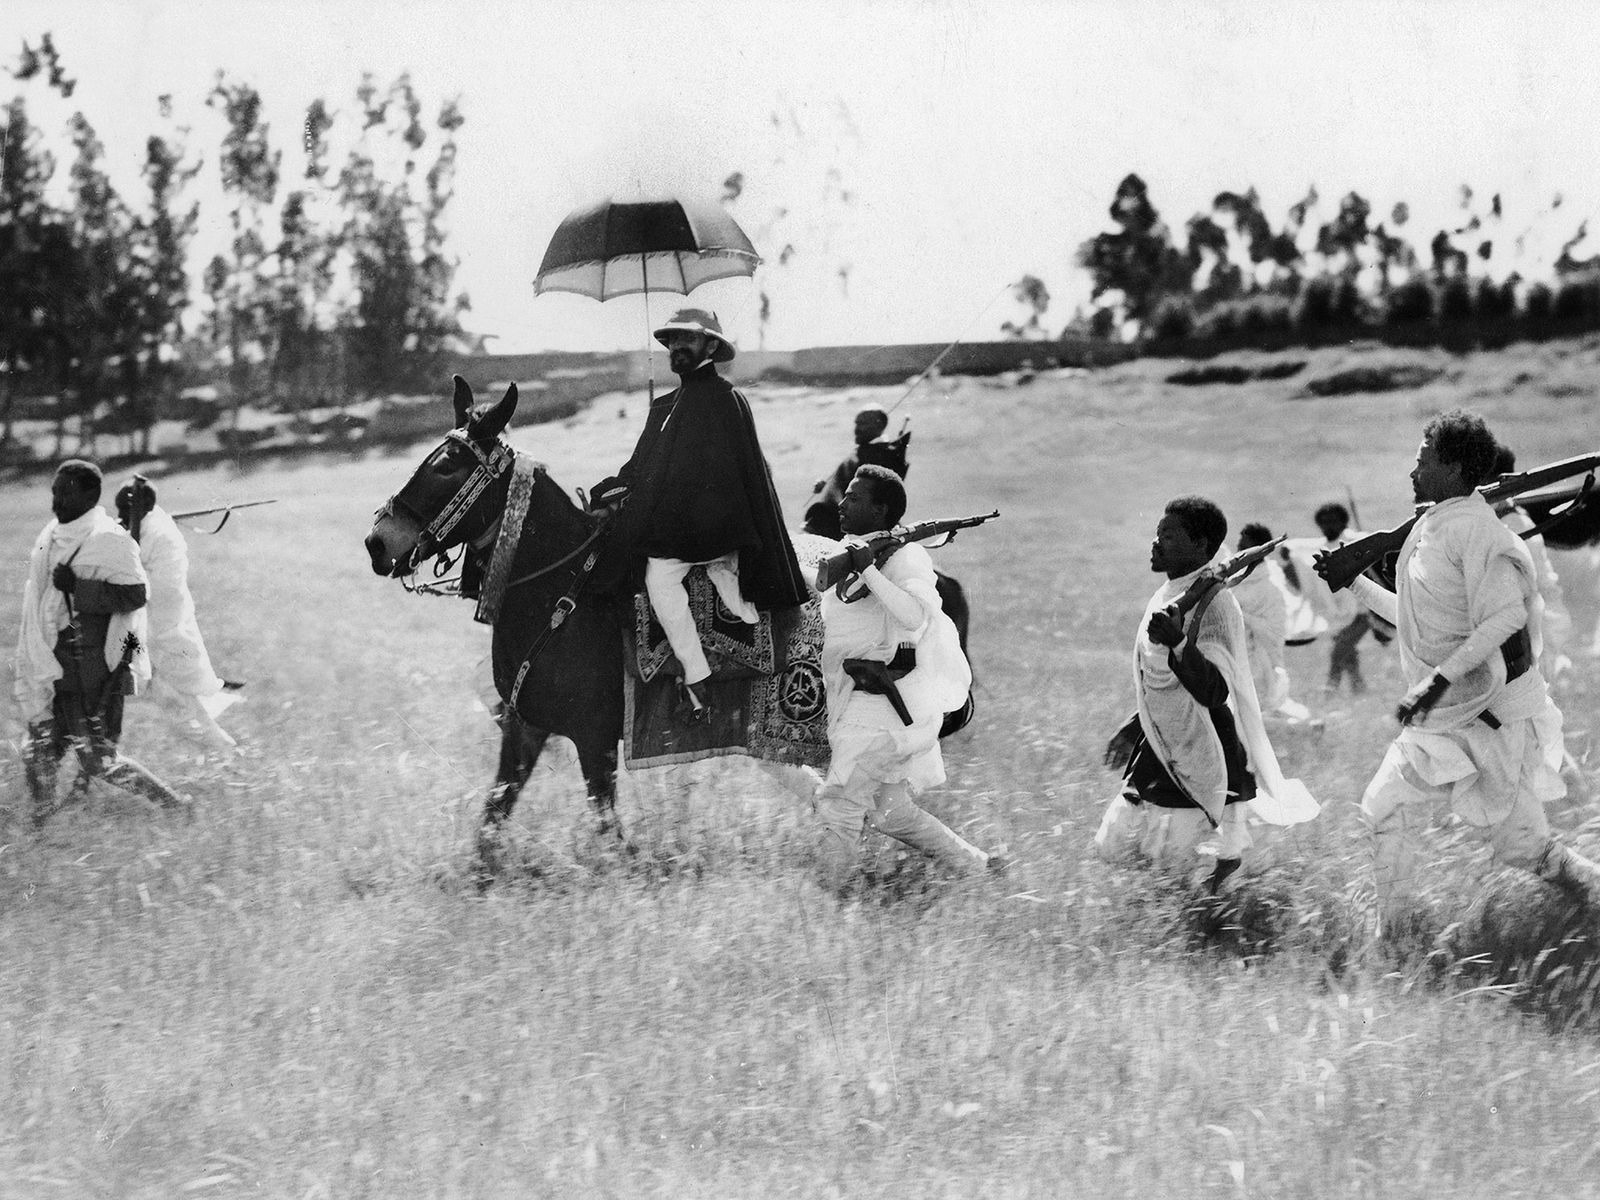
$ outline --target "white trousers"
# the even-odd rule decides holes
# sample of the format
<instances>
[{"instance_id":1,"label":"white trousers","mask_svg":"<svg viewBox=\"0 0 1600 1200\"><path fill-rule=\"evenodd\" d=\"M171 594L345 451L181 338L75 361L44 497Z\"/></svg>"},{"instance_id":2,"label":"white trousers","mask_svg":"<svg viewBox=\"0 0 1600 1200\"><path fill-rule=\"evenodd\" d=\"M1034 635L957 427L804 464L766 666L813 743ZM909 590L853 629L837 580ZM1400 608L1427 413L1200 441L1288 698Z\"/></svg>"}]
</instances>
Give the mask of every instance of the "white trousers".
<instances>
[{"instance_id":1,"label":"white trousers","mask_svg":"<svg viewBox=\"0 0 1600 1200\"><path fill-rule=\"evenodd\" d=\"M1421 864L1422 834L1431 822L1429 808L1449 798L1450 786L1434 787L1423 781L1407 763L1402 748L1392 744L1361 799L1361 812L1373 838L1374 881L1381 922L1396 919L1428 875L1428 868ZM1491 846L1496 863L1533 871L1543 859L1551 834L1543 805L1531 783L1521 782L1504 818L1486 826L1465 823Z\"/></svg>"},{"instance_id":2,"label":"white trousers","mask_svg":"<svg viewBox=\"0 0 1600 1200\"><path fill-rule=\"evenodd\" d=\"M645 580L647 593L655 616L682 668L684 683L699 683L711 674L691 612L684 580L695 565L703 566L723 605L738 619L753 625L760 619L756 608L742 597L739 586L737 551L707 562L693 563L675 559L651 558L647 560Z\"/></svg>"},{"instance_id":3,"label":"white trousers","mask_svg":"<svg viewBox=\"0 0 1600 1200\"><path fill-rule=\"evenodd\" d=\"M1181 872L1202 864L1201 846L1214 838L1216 858L1238 859L1253 842L1245 820L1244 804L1226 804L1221 825L1214 830L1204 812L1197 808L1178 809L1159 807L1148 803L1132 804L1121 793L1109 802L1093 843L1101 860L1121 866L1145 862L1157 870Z\"/></svg>"},{"instance_id":4,"label":"white trousers","mask_svg":"<svg viewBox=\"0 0 1600 1200\"><path fill-rule=\"evenodd\" d=\"M862 833L865 825L962 871L973 872L986 868L990 857L914 802L909 785L903 782L882 782L857 769L844 784L828 783L817 792L816 812L822 828L818 844L819 865L825 886L837 888L846 883L858 868Z\"/></svg>"}]
</instances>

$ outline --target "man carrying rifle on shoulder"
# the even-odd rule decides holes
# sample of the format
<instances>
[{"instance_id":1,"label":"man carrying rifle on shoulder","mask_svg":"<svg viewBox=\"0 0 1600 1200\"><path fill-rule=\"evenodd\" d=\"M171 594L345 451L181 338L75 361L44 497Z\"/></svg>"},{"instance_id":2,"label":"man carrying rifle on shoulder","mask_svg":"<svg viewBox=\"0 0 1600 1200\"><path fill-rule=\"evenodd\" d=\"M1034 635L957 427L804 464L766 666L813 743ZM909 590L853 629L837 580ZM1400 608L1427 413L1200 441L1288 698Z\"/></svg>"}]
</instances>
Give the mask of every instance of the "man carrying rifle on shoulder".
<instances>
[{"instance_id":1,"label":"man carrying rifle on shoulder","mask_svg":"<svg viewBox=\"0 0 1600 1200\"><path fill-rule=\"evenodd\" d=\"M1207 882L1213 893L1237 870L1252 841L1247 814L1283 826L1313 818L1318 807L1298 780L1284 778L1266 733L1253 680L1244 616L1226 584L1236 566L1258 565L1282 540L1268 540L1224 564L1212 564L1227 536L1227 520L1217 504L1201 496L1182 496L1169 502L1157 525L1150 555L1150 570L1167 578L1149 600L1135 637L1133 659L1136 710L1107 742L1104 764L1122 773L1121 791L1109 802L1094 840L1100 858L1117 865L1147 865L1159 871L1186 875L1212 851L1216 860Z\"/></svg>"},{"instance_id":2,"label":"man carrying rifle on shoulder","mask_svg":"<svg viewBox=\"0 0 1600 1200\"><path fill-rule=\"evenodd\" d=\"M1458 409L1436 417L1426 426L1411 476L1417 503L1426 506L1403 533L1392 592L1366 576L1349 583L1359 599L1397 627L1402 667L1409 689L1396 711L1402 727L1361 799L1363 814L1372 832L1380 931L1394 928L1418 879L1416 836L1428 823L1424 806L1447 797L1452 811L1490 845L1499 864L1526 869L1600 911L1600 866L1552 838L1543 805L1564 795L1562 720L1536 662L1541 640L1536 573L1526 544L1495 517L1491 496L1478 489L1493 480L1497 442L1479 415ZM1335 587L1345 583L1340 563L1319 555L1317 570Z\"/></svg>"},{"instance_id":3,"label":"man carrying rifle on shoulder","mask_svg":"<svg viewBox=\"0 0 1600 1200\"><path fill-rule=\"evenodd\" d=\"M965 705L972 677L953 625L940 608L931 558L922 545L885 536L901 519L907 502L902 480L888 469L869 465L857 469L839 506L842 531L850 539L848 571L835 582L828 562L818 576L824 637L821 659L828 704L829 770L816 802L822 829L818 851L823 884L838 892L848 886L858 867L864 825L968 873L1000 868L999 860L973 846L915 803L913 795L946 779L938 739L946 715Z\"/></svg>"},{"instance_id":4,"label":"man carrying rifle on shoulder","mask_svg":"<svg viewBox=\"0 0 1600 1200\"><path fill-rule=\"evenodd\" d=\"M71 459L59 466L52 485L52 520L39 535L31 555L16 653L15 694L28 731L25 765L36 821L46 819L57 807L55 788L58 765L70 747L76 749L81 767L79 791L93 776L166 807L179 807L185 801L143 767L118 753L125 697L150 676L145 648L147 581L133 538L99 505L102 472L91 462Z\"/></svg>"}]
</instances>

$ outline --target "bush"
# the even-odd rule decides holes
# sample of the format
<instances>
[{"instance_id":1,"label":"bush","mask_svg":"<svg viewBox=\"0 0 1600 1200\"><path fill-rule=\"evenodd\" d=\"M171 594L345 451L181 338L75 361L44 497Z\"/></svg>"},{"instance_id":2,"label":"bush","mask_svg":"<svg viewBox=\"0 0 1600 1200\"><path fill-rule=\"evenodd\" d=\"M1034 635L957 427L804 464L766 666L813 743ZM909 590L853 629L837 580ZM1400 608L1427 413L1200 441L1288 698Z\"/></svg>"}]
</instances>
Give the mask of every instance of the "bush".
<instances>
[{"instance_id":1,"label":"bush","mask_svg":"<svg viewBox=\"0 0 1600 1200\"><path fill-rule=\"evenodd\" d=\"M1293 315L1288 301L1280 296L1262 294L1253 297L1238 306L1238 333L1244 340L1254 342L1272 336L1290 332L1293 327Z\"/></svg>"},{"instance_id":2,"label":"bush","mask_svg":"<svg viewBox=\"0 0 1600 1200\"><path fill-rule=\"evenodd\" d=\"M1466 325L1473 319L1474 313L1472 286L1466 278L1456 276L1446 281L1440 289L1437 298L1437 312L1439 325L1447 329Z\"/></svg>"},{"instance_id":3,"label":"bush","mask_svg":"<svg viewBox=\"0 0 1600 1200\"><path fill-rule=\"evenodd\" d=\"M1486 278L1480 278L1477 283L1473 300L1473 307L1478 320L1488 323L1503 321L1514 315L1516 304L1514 285L1511 281L1497 284Z\"/></svg>"},{"instance_id":4,"label":"bush","mask_svg":"<svg viewBox=\"0 0 1600 1200\"><path fill-rule=\"evenodd\" d=\"M1385 299L1384 324L1388 329L1412 328L1431 321L1435 308L1434 294L1426 280L1413 278L1402 283L1390 291Z\"/></svg>"},{"instance_id":5,"label":"bush","mask_svg":"<svg viewBox=\"0 0 1600 1200\"><path fill-rule=\"evenodd\" d=\"M1293 312L1294 327L1303 340L1312 341L1330 328L1332 323L1334 282L1326 277L1319 277L1307 280L1301 290Z\"/></svg>"},{"instance_id":6,"label":"bush","mask_svg":"<svg viewBox=\"0 0 1600 1200\"><path fill-rule=\"evenodd\" d=\"M1600 326L1600 275L1564 278L1555 290L1551 313L1552 319L1566 331L1588 330Z\"/></svg>"},{"instance_id":7,"label":"bush","mask_svg":"<svg viewBox=\"0 0 1600 1200\"><path fill-rule=\"evenodd\" d=\"M1224 343L1234 341L1237 335L1239 326L1237 306L1229 301L1212 306L1200 319L1198 333L1200 337Z\"/></svg>"},{"instance_id":8,"label":"bush","mask_svg":"<svg viewBox=\"0 0 1600 1200\"><path fill-rule=\"evenodd\" d=\"M1302 341L1312 343L1349 337L1364 326L1364 303L1352 279L1320 276L1306 281L1292 310L1292 324Z\"/></svg>"},{"instance_id":9,"label":"bush","mask_svg":"<svg viewBox=\"0 0 1600 1200\"><path fill-rule=\"evenodd\" d=\"M1191 300L1187 296L1172 295L1163 298L1158 305L1150 322L1150 334L1152 341L1162 345L1180 343L1189 339L1195 330L1195 316Z\"/></svg>"},{"instance_id":10,"label":"bush","mask_svg":"<svg viewBox=\"0 0 1600 1200\"><path fill-rule=\"evenodd\" d=\"M1554 305L1554 293L1547 284L1540 282L1530 286L1525 295L1523 303L1523 324L1529 335L1535 338L1549 337Z\"/></svg>"}]
</instances>

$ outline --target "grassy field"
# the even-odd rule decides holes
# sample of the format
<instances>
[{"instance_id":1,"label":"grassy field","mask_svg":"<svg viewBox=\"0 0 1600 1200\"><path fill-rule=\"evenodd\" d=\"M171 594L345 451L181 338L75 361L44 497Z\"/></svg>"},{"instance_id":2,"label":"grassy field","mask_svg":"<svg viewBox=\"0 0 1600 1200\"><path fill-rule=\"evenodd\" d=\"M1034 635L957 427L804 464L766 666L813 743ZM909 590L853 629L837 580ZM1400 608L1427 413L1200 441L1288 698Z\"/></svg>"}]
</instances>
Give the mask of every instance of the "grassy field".
<instances>
[{"instance_id":1,"label":"grassy field","mask_svg":"<svg viewBox=\"0 0 1600 1200\"><path fill-rule=\"evenodd\" d=\"M1393 652L1364 646L1371 698L1322 697L1325 646L1290 651L1296 692L1325 722L1276 734L1280 758L1326 805L1321 819L1270 844L1241 873L1237 906L1219 915L1178 890L1094 862L1089 839L1114 782L1099 763L1104 740L1130 708L1129 639L1151 588L1147 544L1166 499L1193 490L1215 498L1231 519L1309 535L1314 506L1353 491L1368 528L1409 514L1407 475L1424 420L1459 403L1479 409L1528 465L1600 444L1600 346L1590 341L1438 362L1445 374L1419 391L1311 399L1299 379L1179 389L1159 362L1029 381L943 380L913 395L912 517L1003 511L937 555L968 586L979 717L946 748L951 783L926 803L970 838L1017 860L1003 883L956 881L877 846L878 887L843 905L809 882L810 815L754 764L726 760L626 776L618 809L641 854L627 859L596 838L573 755L563 744L542 762L512 822L513 869L484 896L468 880L469 847L493 767L497 733L482 704L488 640L463 603L410 596L370 573L361 544L372 514L421 453L158 478L168 508L271 495L284 502L238 515L219 537L191 536L192 582L214 659L250 696L225 717L243 753L208 756L144 704L130 705L126 749L197 800L189 823L102 789L37 832L27 819L12 723L0 771L0 1197L482 1197L1571 1196L1600 1194L1600 1049L1592 957L1549 936L1539 988L1519 990L1482 957L1485 896L1532 922L1552 916L1526 881L1488 880L1482 850L1442 836L1431 922L1465 918L1446 954L1398 953L1370 945L1357 796L1380 758L1400 684ZM759 425L790 514L847 447L855 408L900 397L895 389L752 391ZM592 484L626 456L643 418L640 397L608 398L567 423L512 431L568 487ZM12 646L28 545L49 513L46 479L6 484L0 514L0 639ZM1593 731L1600 666L1585 658L1560 692L1576 747ZM1568 803L1552 819L1592 847L1592 814ZM1393 352L1319 351L1306 374Z\"/></svg>"}]
</instances>

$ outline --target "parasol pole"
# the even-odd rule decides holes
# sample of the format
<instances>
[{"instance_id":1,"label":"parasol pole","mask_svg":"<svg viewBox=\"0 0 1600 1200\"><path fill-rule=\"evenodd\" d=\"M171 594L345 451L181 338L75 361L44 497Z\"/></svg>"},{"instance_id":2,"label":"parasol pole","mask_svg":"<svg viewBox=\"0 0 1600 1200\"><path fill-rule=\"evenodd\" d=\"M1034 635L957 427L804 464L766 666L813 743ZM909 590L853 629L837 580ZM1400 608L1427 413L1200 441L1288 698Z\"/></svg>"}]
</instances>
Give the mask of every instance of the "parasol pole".
<instances>
[{"instance_id":1,"label":"parasol pole","mask_svg":"<svg viewBox=\"0 0 1600 1200\"><path fill-rule=\"evenodd\" d=\"M651 332L651 324L649 308L648 269L648 254L641 251L641 265L647 338L648 390L649 403L653 406L654 400L654 384L653 351L654 338Z\"/></svg>"}]
</instances>

